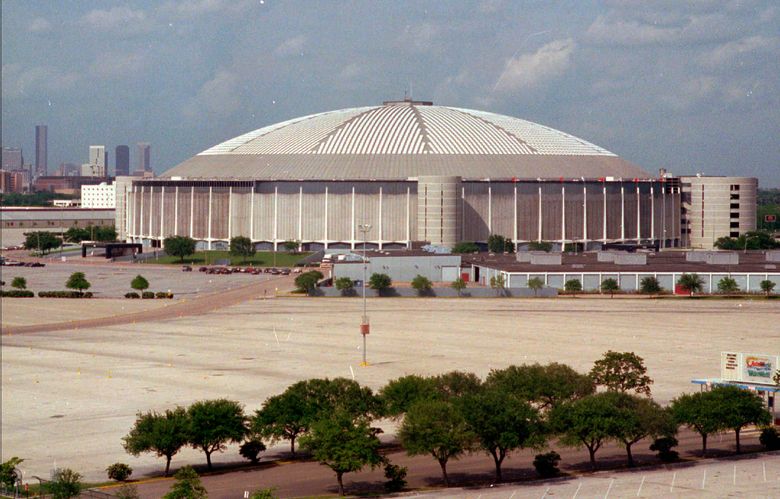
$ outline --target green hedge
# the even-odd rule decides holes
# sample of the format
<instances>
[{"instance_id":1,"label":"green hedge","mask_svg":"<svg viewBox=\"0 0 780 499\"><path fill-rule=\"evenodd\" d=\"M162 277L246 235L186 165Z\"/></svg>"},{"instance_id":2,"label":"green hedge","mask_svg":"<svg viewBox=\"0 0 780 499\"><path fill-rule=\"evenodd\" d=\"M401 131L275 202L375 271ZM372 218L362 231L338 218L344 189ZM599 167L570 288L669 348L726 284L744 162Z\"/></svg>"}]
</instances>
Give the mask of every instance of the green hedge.
<instances>
[{"instance_id":1,"label":"green hedge","mask_svg":"<svg viewBox=\"0 0 780 499\"><path fill-rule=\"evenodd\" d=\"M94 293L90 292L80 293L76 291L38 291L38 296L42 298L92 298Z\"/></svg>"},{"instance_id":2,"label":"green hedge","mask_svg":"<svg viewBox=\"0 0 780 499\"><path fill-rule=\"evenodd\" d=\"M173 297L173 293L167 292L157 292L156 294L155 292L155 297L159 299L172 299Z\"/></svg>"},{"instance_id":3,"label":"green hedge","mask_svg":"<svg viewBox=\"0 0 780 499\"><path fill-rule=\"evenodd\" d=\"M6 291L0 291L0 297L4 297L27 298L35 296L34 292L29 290L10 290Z\"/></svg>"},{"instance_id":4,"label":"green hedge","mask_svg":"<svg viewBox=\"0 0 780 499\"><path fill-rule=\"evenodd\" d=\"M144 291L142 294L142 298L145 299L153 299L155 298L155 294L154 292Z\"/></svg>"},{"instance_id":5,"label":"green hedge","mask_svg":"<svg viewBox=\"0 0 780 499\"><path fill-rule=\"evenodd\" d=\"M140 295L136 292L129 292L129 293L124 294L125 298L134 299L140 299Z\"/></svg>"}]
</instances>

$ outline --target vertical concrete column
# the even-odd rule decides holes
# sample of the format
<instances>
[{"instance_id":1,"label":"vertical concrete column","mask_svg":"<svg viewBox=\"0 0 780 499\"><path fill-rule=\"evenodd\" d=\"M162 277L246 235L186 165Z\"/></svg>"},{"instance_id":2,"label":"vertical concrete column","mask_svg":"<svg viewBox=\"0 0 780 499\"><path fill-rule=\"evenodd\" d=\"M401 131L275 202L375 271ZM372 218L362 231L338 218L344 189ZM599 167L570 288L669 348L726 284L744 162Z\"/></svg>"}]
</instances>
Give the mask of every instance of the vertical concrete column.
<instances>
[{"instance_id":1,"label":"vertical concrete column","mask_svg":"<svg viewBox=\"0 0 780 499\"><path fill-rule=\"evenodd\" d=\"M488 224L489 234L493 234L492 227L492 185L488 183Z\"/></svg>"},{"instance_id":2,"label":"vertical concrete column","mask_svg":"<svg viewBox=\"0 0 780 499\"><path fill-rule=\"evenodd\" d=\"M587 243L588 236L587 225L587 188L585 184L583 184L583 230L582 234L583 244L584 245L583 250L584 250Z\"/></svg>"},{"instance_id":3,"label":"vertical concrete column","mask_svg":"<svg viewBox=\"0 0 780 499\"><path fill-rule=\"evenodd\" d=\"M621 181L621 222L620 226L621 230L621 241L625 241L625 191L623 185Z\"/></svg>"},{"instance_id":4,"label":"vertical concrete column","mask_svg":"<svg viewBox=\"0 0 780 499\"><path fill-rule=\"evenodd\" d=\"M324 226L324 237L323 239L324 249L328 250L328 237L329 215L329 208L328 204L329 198L329 189L327 185L325 187L325 210L324 217L325 221Z\"/></svg>"},{"instance_id":5,"label":"vertical concrete column","mask_svg":"<svg viewBox=\"0 0 780 499\"><path fill-rule=\"evenodd\" d=\"M518 242L518 225L517 194L517 186L515 182L513 192L513 242L516 249Z\"/></svg>"},{"instance_id":6,"label":"vertical concrete column","mask_svg":"<svg viewBox=\"0 0 780 499\"><path fill-rule=\"evenodd\" d=\"M177 185L175 188L174 212L174 235L177 236L178 234L178 226L179 222L178 211L179 186Z\"/></svg>"},{"instance_id":7,"label":"vertical concrete column","mask_svg":"<svg viewBox=\"0 0 780 499\"><path fill-rule=\"evenodd\" d=\"M278 186L274 186L274 208L273 213L274 211L273 234L273 251L277 251L278 239Z\"/></svg>"},{"instance_id":8,"label":"vertical concrete column","mask_svg":"<svg viewBox=\"0 0 780 499\"><path fill-rule=\"evenodd\" d=\"M149 214L148 233L148 237L151 238L153 233L153 204L154 191L153 186L150 186L149 193L150 193Z\"/></svg>"},{"instance_id":9,"label":"vertical concrete column","mask_svg":"<svg viewBox=\"0 0 780 499\"><path fill-rule=\"evenodd\" d=\"M233 200L233 194L232 185L229 188L229 195L228 202L229 200L228 213L228 240L232 239L232 222Z\"/></svg>"},{"instance_id":10,"label":"vertical concrete column","mask_svg":"<svg viewBox=\"0 0 780 499\"><path fill-rule=\"evenodd\" d=\"M160 233L159 233L161 240L164 236L164 221L165 199L165 186L161 186L161 204L160 227Z\"/></svg>"},{"instance_id":11,"label":"vertical concrete column","mask_svg":"<svg viewBox=\"0 0 780 499\"><path fill-rule=\"evenodd\" d=\"M461 228L460 239L461 241L465 240L465 231L466 223L465 219L466 215L465 204L465 187L461 187L461 201L460 199L461 205L460 207L461 211Z\"/></svg>"},{"instance_id":12,"label":"vertical concrete column","mask_svg":"<svg viewBox=\"0 0 780 499\"><path fill-rule=\"evenodd\" d=\"M605 180L602 187L603 199L603 225L602 229L603 237L602 239L605 244L607 241L607 192Z\"/></svg>"},{"instance_id":13,"label":"vertical concrete column","mask_svg":"<svg viewBox=\"0 0 780 499\"><path fill-rule=\"evenodd\" d=\"M655 226L654 193L654 187L651 182L650 189L651 211L651 220L650 239L654 241L656 238L655 230Z\"/></svg>"},{"instance_id":14,"label":"vertical concrete column","mask_svg":"<svg viewBox=\"0 0 780 499\"><path fill-rule=\"evenodd\" d=\"M542 214L542 186L540 185L538 189L538 242L542 242L543 215Z\"/></svg>"},{"instance_id":15,"label":"vertical concrete column","mask_svg":"<svg viewBox=\"0 0 780 499\"><path fill-rule=\"evenodd\" d=\"M207 246L208 250L212 250L212 188L210 185L209 190L208 222L207 227Z\"/></svg>"},{"instance_id":16,"label":"vertical concrete column","mask_svg":"<svg viewBox=\"0 0 780 499\"><path fill-rule=\"evenodd\" d=\"M298 237L297 235L298 243L298 251L302 250L303 238L302 224L303 222L303 183L299 187L299 195L298 218Z\"/></svg>"},{"instance_id":17,"label":"vertical concrete column","mask_svg":"<svg viewBox=\"0 0 780 499\"><path fill-rule=\"evenodd\" d=\"M664 183L662 186L662 235L661 233L662 239L662 243L661 247L665 248L667 243L666 215L667 202L666 201L666 186Z\"/></svg>"},{"instance_id":18,"label":"vertical concrete column","mask_svg":"<svg viewBox=\"0 0 780 499\"><path fill-rule=\"evenodd\" d=\"M383 216L383 188L381 185L379 188L379 199L378 222L378 244L379 250L383 250L383 222L382 224Z\"/></svg>"},{"instance_id":19,"label":"vertical concrete column","mask_svg":"<svg viewBox=\"0 0 780 499\"><path fill-rule=\"evenodd\" d=\"M461 178L457 176L419 176L418 181L418 240L429 240L432 244L452 247L457 243L460 232L460 225L458 193L461 189Z\"/></svg>"},{"instance_id":20,"label":"vertical concrete column","mask_svg":"<svg viewBox=\"0 0 780 499\"><path fill-rule=\"evenodd\" d=\"M407 186L406 214L406 238L407 248L411 248L411 197L410 190L411 190L409 186Z\"/></svg>"},{"instance_id":21,"label":"vertical concrete column","mask_svg":"<svg viewBox=\"0 0 780 499\"><path fill-rule=\"evenodd\" d=\"M637 211L637 216L636 220L637 226L637 242L641 241L641 201L640 188L638 182L636 185Z\"/></svg>"},{"instance_id":22,"label":"vertical concrete column","mask_svg":"<svg viewBox=\"0 0 780 499\"><path fill-rule=\"evenodd\" d=\"M355 187L353 184L351 195L351 249L355 249L356 242L355 237L356 226L355 213Z\"/></svg>"},{"instance_id":23,"label":"vertical concrete column","mask_svg":"<svg viewBox=\"0 0 780 499\"><path fill-rule=\"evenodd\" d=\"M141 238L143 237L143 231L144 209L144 196L145 186L141 185L140 207L139 220L138 237Z\"/></svg>"},{"instance_id":24,"label":"vertical concrete column","mask_svg":"<svg viewBox=\"0 0 780 499\"><path fill-rule=\"evenodd\" d=\"M255 225L254 219L255 205L255 184L253 183L251 187L250 200L250 240L254 243L255 239L254 235Z\"/></svg>"},{"instance_id":25,"label":"vertical concrete column","mask_svg":"<svg viewBox=\"0 0 780 499\"><path fill-rule=\"evenodd\" d=\"M194 239L194 184L191 188L190 211L190 216L189 237Z\"/></svg>"},{"instance_id":26,"label":"vertical concrete column","mask_svg":"<svg viewBox=\"0 0 780 499\"><path fill-rule=\"evenodd\" d=\"M565 207L566 209L565 194L565 185L561 185L561 197L562 201L561 208L561 229L562 231L561 236L562 252L563 250L563 246L566 240L566 212Z\"/></svg>"}]
</instances>

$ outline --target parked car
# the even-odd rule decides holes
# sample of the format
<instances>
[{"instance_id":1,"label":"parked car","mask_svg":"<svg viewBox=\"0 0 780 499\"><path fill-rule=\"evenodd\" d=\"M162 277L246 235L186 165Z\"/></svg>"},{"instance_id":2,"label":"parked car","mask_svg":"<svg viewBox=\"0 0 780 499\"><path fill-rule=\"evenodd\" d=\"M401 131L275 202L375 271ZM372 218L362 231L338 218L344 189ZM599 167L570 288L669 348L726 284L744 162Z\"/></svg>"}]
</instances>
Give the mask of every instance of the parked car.
<instances>
[{"instance_id":1,"label":"parked car","mask_svg":"<svg viewBox=\"0 0 780 499\"><path fill-rule=\"evenodd\" d=\"M186 265L182 267L182 271L185 272L192 272L192 270L193 270L191 266L186 266Z\"/></svg>"},{"instance_id":2,"label":"parked car","mask_svg":"<svg viewBox=\"0 0 780 499\"><path fill-rule=\"evenodd\" d=\"M202 266L200 267L199 267L198 271L201 272L206 272L208 271L208 267Z\"/></svg>"}]
</instances>

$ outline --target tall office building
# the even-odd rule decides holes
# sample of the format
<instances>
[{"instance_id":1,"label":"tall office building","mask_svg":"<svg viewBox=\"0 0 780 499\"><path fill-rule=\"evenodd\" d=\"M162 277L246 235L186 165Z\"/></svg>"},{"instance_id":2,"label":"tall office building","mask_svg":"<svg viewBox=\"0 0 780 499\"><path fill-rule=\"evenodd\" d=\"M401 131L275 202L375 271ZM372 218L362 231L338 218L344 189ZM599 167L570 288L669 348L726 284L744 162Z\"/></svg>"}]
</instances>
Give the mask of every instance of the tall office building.
<instances>
[{"instance_id":1,"label":"tall office building","mask_svg":"<svg viewBox=\"0 0 780 499\"><path fill-rule=\"evenodd\" d=\"M2 150L2 162L1 169L8 171L22 169L24 163L22 150L21 148L3 147Z\"/></svg>"},{"instance_id":2,"label":"tall office building","mask_svg":"<svg viewBox=\"0 0 780 499\"><path fill-rule=\"evenodd\" d=\"M150 153L150 149L151 145L148 143L141 142L137 143L138 151L138 165L137 172L141 173L151 171Z\"/></svg>"},{"instance_id":3,"label":"tall office building","mask_svg":"<svg viewBox=\"0 0 780 499\"><path fill-rule=\"evenodd\" d=\"M83 165L82 166L82 176L106 177L106 165L107 161L105 149L105 146L101 145L91 145L89 151L89 162Z\"/></svg>"},{"instance_id":4,"label":"tall office building","mask_svg":"<svg viewBox=\"0 0 780 499\"><path fill-rule=\"evenodd\" d=\"M116 146L115 153L115 176L128 176L130 173L129 147L126 145L120 145Z\"/></svg>"},{"instance_id":5,"label":"tall office building","mask_svg":"<svg viewBox=\"0 0 780 499\"><path fill-rule=\"evenodd\" d=\"M47 158L47 125L36 125L35 130L36 147L35 164L35 176L44 176L48 175Z\"/></svg>"}]
</instances>

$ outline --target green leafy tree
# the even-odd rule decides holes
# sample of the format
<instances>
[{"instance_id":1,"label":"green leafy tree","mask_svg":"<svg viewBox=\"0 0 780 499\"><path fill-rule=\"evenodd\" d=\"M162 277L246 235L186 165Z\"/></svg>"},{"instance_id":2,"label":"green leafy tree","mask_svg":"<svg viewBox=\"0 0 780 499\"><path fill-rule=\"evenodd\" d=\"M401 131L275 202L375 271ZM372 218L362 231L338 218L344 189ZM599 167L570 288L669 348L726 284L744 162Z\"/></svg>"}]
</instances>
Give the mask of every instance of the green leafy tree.
<instances>
[{"instance_id":1,"label":"green leafy tree","mask_svg":"<svg viewBox=\"0 0 780 499\"><path fill-rule=\"evenodd\" d=\"M14 277L11 283L11 287L16 288L14 289L25 290L27 287L27 282L25 278L23 277Z\"/></svg>"},{"instance_id":2,"label":"green leafy tree","mask_svg":"<svg viewBox=\"0 0 780 499\"><path fill-rule=\"evenodd\" d=\"M595 362L590 375L596 385L603 386L610 391L625 392L632 391L649 396L651 392L650 386L654 381L646 374L647 370L643 358L632 352L615 352L610 350L604 353L603 357Z\"/></svg>"},{"instance_id":3,"label":"green leafy tree","mask_svg":"<svg viewBox=\"0 0 780 499\"><path fill-rule=\"evenodd\" d=\"M309 450L314 458L322 464L331 468L336 474L340 495L344 495L343 474L360 471L366 466L373 468L382 463L382 459L378 452L380 444L375 432L365 420L356 421L348 414L338 412L330 417L316 422L312 425L311 433L301 438L301 446Z\"/></svg>"},{"instance_id":4,"label":"green leafy tree","mask_svg":"<svg viewBox=\"0 0 780 499\"><path fill-rule=\"evenodd\" d=\"M770 280L762 280L760 283L760 287L763 292L768 296L772 293L775 287L775 282L774 282Z\"/></svg>"},{"instance_id":5,"label":"green leafy tree","mask_svg":"<svg viewBox=\"0 0 780 499\"><path fill-rule=\"evenodd\" d=\"M478 393L482 386L482 382L474 373L459 371L451 371L446 373L430 378L439 398L443 400L453 401L464 396Z\"/></svg>"},{"instance_id":6,"label":"green leafy tree","mask_svg":"<svg viewBox=\"0 0 780 499\"><path fill-rule=\"evenodd\" d=\"M128 479L132 474L132 468L128 465L124 463L115 463L111 465L106 469L108 478L114 480L122 482Z\"/></svg>"},{"instance_id":7,"label":"green leafy tree","mask_svg":"<svg viewBox=\"0 0 780 499\"><path fill-rule=\"evenodd\" d=\"M336 289L340 291L343 296L351 295L354 291L354 283L352 279L348 277L340 277L335 280L335 285Z\"/></svg>"},{"instance_id":8,"label":"green leafy tree","mask_svg":"<svg viewBox=\"0 0 780 499\"><path fill-rule=\"evenodd\" d=\"M450 459L456 459L473 447L475 438L460 410L452 403L439 400L428 400L414 403L407 413L400 428L399 437L403 446L409 455L421 455L430 454L440 465L445 485L449 487L449 479L446 469L447 464Z\"/></svg>"},{"instance_id":9,"label":"green leafy tree","mask_svg":"<svg viewBox=\"0 0 780 499\"><path fill-rule=\"evenodd\" d=\"M473 242L462 241L458 243L452 248L451 252L454 254L458 254L475 253L479 252L479 246Z\"/></svg>"},{"instance_id":10,"label":"green leafy tree","mask_svg":"<svg viewBox=\"0 0 780 499\"><path fill-rule=\"evenodd\" d=\"M292 253L298 252L297 251L299 247L299 241L289 240L283 243L284 248L289 252Z\"/></svg>"},{"instance_id":11,"label":"green leafy tree","mask_svg":"<svg viewBox=\"0 0 780 499\"><path fill-rule=\"evenodd\" d=\"M635 464L632 452L632 445L649 436L655 437L662 436L670 437L676 434L677 428L670 411L665 409L650 399L622 393L618 393L614 401L618 416L612 437L625 447L627 455L627 465L632 468Z\"/></svg>"},{"instance_id":12,"label":"green leafy tree","mask_svg":"<svg viewBox=\"0 0 780 499\"><path fill-rule=\"evenodd\" d=\"M52 232L44 231L33 232L25 233L24 248L28 250L38 250L43 254L47 254L53 249L59 248L61 246L62 242L60 238Z\"/></svg>"},{"instance_id":13,"label":"green leafy tree","mask_svg":"<svg viewBox=\"0 0 780 499\"><path fill-rule=\"evenodd\" d=\"M532 365L511 366L500 370L493 370L488 374L485 384L521 400L529 401L541 410L551 409L563 403L581 398L594 393L595 386L590 376L579 373L569 366L558 363L543 365L537 363Z\"/></svg>"},{"instance_id":14,"label":"green leafy tree","mask_svg":"<svg viewBox=\"0 0 780 499\"><path fill-rule=\"evenodd\" d=\"M514 252L514 243L509 239L501 235L495 234L491 234L488 238L487 243L489 252L495 253Z\"/></svg>"},{"instance_id":15,"label":"green leafy tree","mask_svg":"<svg viewBox=\"0 0 780 499\"><path fill-rule=\"evenodd\" d=\"M180 406L173 410L167 410L163 413L158 413L153 411L137 414L136 421L129 434L123 438L125 450L132 455L138 456L142 453L153 452L159 457L166 457L165 476L169 474L172 457L178 453L180 449L188 443L189 419L185 409Z\"/></svg>"},{"instance_id":16,"label":"green leafy tree","mask_svg":"<svg viewBox=\"0 0 780 499\"><path fill-rule=\"evenodd\" d=\"M737 238L723 237L717 239L713 245L717 248L727 250L765 250L780 247L780 243L775 242L773 235L767 231L759 230L757 231L751 231L741 235Z\"/></svg>"},{"instance_id":17,"label":"green leafy tree","mask_svg":"<svg viewBox=\"0 0 780 499\"><path fill-rule=\"evenodd\" d=\"M430 293L432 289L432 284L430 280L426 277L421 275L417 275L411 282L412 288L416 290L421 297Z\"/></svg>"},{"instance_id":18,"label":"green leafy tree","mask_svg":"<svg viewBox=\"0 0 780 499\"><path fill-rule=\"evenodd\" d=\"M68 468L56 470L52 478L52 481L48 483L46 488L51 495L53 499L68 499L80 496L82 486L81 481L82 475Z\"/></svg>"},{"instance_id":19,"label":"green leafy tree","mask_svg":"<svg viewBox=\"0 0 780 499\"><path fill-rule=\"evenodd\" d=\"M565 291L573 294L574 296L578 292L582 291L582 282L578 279L570 279L565 282L564 287Z\"/></svg>"},{"instance_id":20,"label":"green leafy tree","mask_svg":"<svg viewBox=\"0 0 780 499\"><path fill-rule=\"evenodd\" d=\"M544 287L544 280L538 277L534 277L529 279L526 286L534 291L534 296L538 296L538 291Z\"/></svg>"},{"instance_id":21,"label":"green leafy tree","mask_svg":"<svg viewBox=\"0 0 780 499\"><path fill-rule=\"evenodd\" d=\"M690 394L684 394L672 401L671 408L672 414L677 424L687 426L698 433L702 439L702 456L706 455L708 436L723 431L726 427L715 396L710 391Z\"/></svg>"},{"instance_id":22,"label":"green leafy tree","mask_svg":"<svg viewBox=\"0 0 780 499\"><path fill-rule=\"evenodd\" d=\"M552 243L545 241L532 241L528 243L528 247L529 251L541 251L548 252L552 251L553 246Z\"/></svg>"},{"instance_id":23,"label":"green leafy tree","mask_svg":"<svg viewBox=\"0 0 780 499\"><path fill-rule=\"evenodd\" d=\"M392 286L392 280L387 274L381 273L373 273L369 279L369 286L373 289L377 291L380 295L388 291Z\"/></svg>"},{"instance_id":24,"label":"green leafy tree","mask_svg":"<svg viewBox=\"0 0 780 499\"><path fill-rule=\"evenodd\" d=\"M465 396L461 402L463 415L471 431L476 437L479 447L494 458L496 481L502 482L501 466L508 453L517 449L540 446L545 442L543 428L539 412L528 403L512 396L508 396L502 391L494 389L487 389L478 394Z\"/></svg>"},{"instance_id":25,"label":"green leafy tree","mask_svg":"<svg viewBox=\"0 0 780 499\"><path fill-rule=\"evenodd\" d=\"M763 399L756 393L734 386L717 386L710 392L715 399L724 427L734 431L736 440L736 452L741 453L740 435L743 428L749 425L765 426L771 423L772 417L766 408Z\"/></svg>"},{"instance_id":26,"label":"green leafy tree","mask_svg":"<svg viewBox=\"0 0 780 499\"><path fill-rule=\"evenodd\" d=\"M74 272L69 278L66 282L65 286L69 289L77 290L81 294L84 290L89 289L91 285L85 276L84 272Z\"/></svg>"},{"instance_id":27,"label":"green leafy tree","mask_svg":"<svg viewBox=\"0 0 780 499\"><path fill-rule=\"evenodd\" d=\"M241 257L242 263L246 262L247 258L254 256L256 253L256 249L250 238L243 236L236 236L230 239L229 250L230 255L234 256Z\"/></svg>"},{"instance_id":28,"label":"green leafy tree","mask_svg":"<svg viewBox=\"0 0 780 499\"><path fill-rule=\"evenodd\" d=\"M211 454L216 451L222 452L226 447L226 443L239 443L247 433L246 420L242 406L237 402L225 399L197 401L187 409L190 422L189 429L189 443L193 448L202 450L206 455L208 469L212 469Z\"/></svg>"},{"instance_id":29,"label":"green leafy tree","mask_svg":"<svg viewBox=\"0 0 780 499\"><path fill-rule=\"evenodd\" d=\"M425 378L418 375L407 375L390 381L379 391L379 396L384 405L387 415L396 418L400 417L405 414L414 403L424 400L431 400L440 397L440 393L437 389L436 384L432 378Z\"/></svg>"},{"instance_id":30,"label":"green leafy tree","mask_svg":"<svg viewBox=\"0 0 780 499\"><path fill-rule=\"evenodd\" d=\"M467 286L467 284L465 280L461 278L457 278L451 283L451 287L456 290L457 293L459 297L462 296L463 289L464 290Z\"/></svg>"},{"instance_id":31,"label":"green leafy tree","mask_svg":"<svg viewBox=\"0 0 780 499\"><path fill-rule=\"evenodd\" d=\"M185 466L178 471L174 476L175 480L169 492L164 495L162 499L204 499L208 497L207 491L203 485L196 471L190 466Z\"/></svg>"},{"instance_id":32,"label":"green leafy tree","mask_svg":"<svg viewBox=\"0 0 780 499\"><path fill-rule=\"evenodd\" d=\"M149 288L149 283L147 279L140 275L137 275L131 282L132 289L142 292Z\"/></svg>"},{"instance_id":33,"label":"green leafy tree","mask_svg":"<svg viewBox=\"0 0 780 499\"><path fill-rule=\"evenodd\" d=\"M322 274L318 271L310 271L301 274L296 277L294 282L299 291L303 292L310 293L315 290L319 281L322 277Z\"/></svg>"},{"instance_id":34,"label":"green leafy tree","mask_svg":"<svg viewBox=\"0 0 780 499\"><path fill-rule=\"evenodd\" d=\"M505 278L503 274L498 274L491 277L490 280L490 287L496 291L496 296L502 296L505 292Z\"/></svg>"},{"instance_id":35,"label":"green leafy tree","mask_svg":"<svg viewBox=\"0 0 780 499\"><path fill-rule=\"evenodd\" d=\"M717 285L718 291L722 293L729 294L737 293L741 289L736 281L736 280L730 277L724 277L719 281Z\"/></svg>"},{"instance_id":36,"label":"green leafy tree","mask_svg":"<svg viewBox=\"0 0 780 499\"><path fill-rule=\"evenodd\" d=\"M163 250L169 255L179 257L181 262L183 263L186 256L192 255L195 253L196 245L196 241L190 237L184 236L168 236L163 241Z\"/></svg>"},{"instance_id":37,"label":"green leafy tree","mask_svg":"<svg viewBox=\"0 0 780 499\"><path fill-rule=\"evenodd\" d=\"M551 426L560 436L560 443L566 446L575 447L585 446L588 451L592 469L596 470L596 453L605 443L616 435L620 424L620 416L615 409L616 405L615 400L621 395L615 392L604 392L587 396L577 400L560 405L551 412L550 419Z\"/></svg>"},{"instance_id":38,"label":"green leafy tree","mask_svg":"<svg viewBox=\"0 0 780 499\"><path fill-rule=\"evenodd\" d=\"M254 491L249 497L249 499L277 499L278 497L275 492L276 488L270 487L272 488L267 488Z\"/></svg>"},{"instance_id":39,"label":"green leafy tree","mask_svg":"<svg viewBox=\"0 0 780 499\"><path fill-rule=\"evenodd\" d=\"M95 236L97 241L105 242L109 242L116 241L118 234L114 225L108 225L106 226L98 226L95 231Z\"/></svg>"},{"instance_id":40,"label":"green leafy tree","mask_svg":"<svg viewBox=\"0 0 780 499\"><path fill-rule=\"evenodd\" d=\"M239 454L243 457L248 460L253 464L257 464L259 461L259 457L260 452L265 451L266 447L264 443L260 440L256 439L252 439L245 442L240 446L239 450Z\"/></svg>"},{"instance_id":41,"label":"green leafy tree","mask_svg":"<svg viewBox=\"0 0 780 499\"><path fill-rule=\"evenodd\" d=\"M0 464L0 483L9 489L13 489L21 477L19 475L17 467L25 460L15 456Z\"/></svg>"},{"instance_id":42,"label":"green leafy tree","mask_svg":"<svg viewBox=\"0 0 780 499\"><path fill-rule=\"evenodd\" d=\"M600 287L602 292L609 293L611 298L613 297L615 292L619 291L620 287L616 279L612 278L608 278L603 280Z\"/></svg>"},{"instance_id":43,"label":"green leafy tree","mask_svg":"<svg viewBox=\"0 0 780 499\"><path fill-rule=\"evenodd\" d=\"M677 285L684 290L689 293L690 296L697 292L700 292L703 288L703 281L701 277L695 273L689 274L683 273L677 281Z\"/></svg>"},{"instance_id":44,"label":"green leafy tree","mask_svg":"<svg viewBox=\"0 0 780 499\"><path fill-rule=\"evenodd\" d=\"M643 294L650 294L652 295L659 294L662 290L660 283L656 277L652 276L648 276L641 279L640 284L640 292Z\"/></svg>"}]
</instances>

